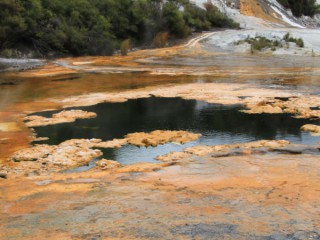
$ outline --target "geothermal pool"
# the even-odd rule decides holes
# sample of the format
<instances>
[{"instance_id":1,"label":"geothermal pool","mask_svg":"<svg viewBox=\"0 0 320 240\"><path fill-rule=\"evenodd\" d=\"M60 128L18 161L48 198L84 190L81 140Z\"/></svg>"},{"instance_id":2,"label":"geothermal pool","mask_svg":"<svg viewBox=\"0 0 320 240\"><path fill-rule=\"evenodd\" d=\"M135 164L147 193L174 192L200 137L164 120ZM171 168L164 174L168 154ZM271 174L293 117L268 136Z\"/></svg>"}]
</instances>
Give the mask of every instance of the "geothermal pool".
<instances>
[{"instance_id":1,"label":"geothermal pool","mask_svg":"<svg viewBox=\"0 0 320 240\"><path fill-rule=\"evenodd\" d=\"M152 97L132 100L122 103L104 103L86 107L73 108L97 113L97 117L93 119L84 119L78 120L74 123L67 123L34 128L38 137L49 137L49 141L41 142L53 145L58 144L66 140L84 138L86 139L97 138L107 141L116 138L124 138L125 134L136 132L149 132L155 130L183 130L202 134L202 136L196 141L181 145L171 143L154 147L138 147L130 145L126 145L119 149L102 149L105 158L115 160L124 165L139 162L155 162L155 156L162 155L174 151L181 151L185 148L197 145L217 145L246 142L264 139L271 140L281 139L288 140L293 143L312 144L319 142L319 137L312 136L308 133L299 131L301 126L308 123L319 124L319 120L300 119L294 118L288 114L247 114L240 111L243 107L236 105L227 106L205 103L207 102L192 100L184 100L180 98L163 98ZM49 111L35 114L49 117L57 111ZM82 167L77 170L86 170L94 165L94 161L87 166Z\"/></svg>"}]
</instances>

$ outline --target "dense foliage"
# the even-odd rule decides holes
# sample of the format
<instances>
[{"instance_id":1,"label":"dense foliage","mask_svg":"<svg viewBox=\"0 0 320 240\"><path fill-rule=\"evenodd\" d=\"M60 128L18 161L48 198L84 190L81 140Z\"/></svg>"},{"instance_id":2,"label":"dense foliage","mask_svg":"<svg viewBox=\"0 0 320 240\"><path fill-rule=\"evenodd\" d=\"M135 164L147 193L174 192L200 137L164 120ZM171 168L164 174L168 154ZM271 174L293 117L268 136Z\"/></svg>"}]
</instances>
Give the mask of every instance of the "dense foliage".
<instances>
[{"instance_id":1,"label":"dense foliage","mask_svg":"<svg viewBox=\"0 0 320 240\"><path fill-rule=\"evenodd\" d=\"M293 14L298 17L303 16L301 15L309 16L313 17L315 14L320 13L320 6L316 4L316 0L278 0L278 2L282 4L284 7L289 8L291 9Z\"/></svg>"},{"instance_id":2,"label":"dense foliage","mask_svg":"<svg viewBox=\"0 0 320 240\"><path fill-rule=\"evenodd\" d=\"M129 39L136 44L150 43L158 33L168 32L169 36L181 38L187 36L193 31L208 30L213 27L237 27L238 25L224 15L208 1L205 9L200 8L186 0L66 0L0 0L0 50L10 54L11 49L19 49L26 48L31 49L40 55L61 54L84 55L109 55L116 49L120 48L121 42Z\"/></svg>"}]
</instances>

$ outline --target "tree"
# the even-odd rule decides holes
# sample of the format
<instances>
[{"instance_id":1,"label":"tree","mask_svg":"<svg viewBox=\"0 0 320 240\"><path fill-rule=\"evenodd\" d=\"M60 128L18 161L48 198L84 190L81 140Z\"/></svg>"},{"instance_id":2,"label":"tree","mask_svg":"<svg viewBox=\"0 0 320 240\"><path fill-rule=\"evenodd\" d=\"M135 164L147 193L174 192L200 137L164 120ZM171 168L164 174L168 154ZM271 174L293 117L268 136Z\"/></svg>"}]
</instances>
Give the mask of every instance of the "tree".
<instances>
[{"instance_id":1,"label":"tree","mask_svg":"<svg viewBox=\"0 0 320 240\"><path fill-rule=\"evenodd\" d=\"M164 4L163 11L163 16L166 28L169 29L170 33L171 34L178 37L182 38L188 36L189 32L189 29L183 17L183 15L178 6L176 2L170 1L169 1Z\"/></svg>"},{"instance_id":2,"label":"tree","mask_svg":"<svg viewBox=\"0 0 320 240\"><path fill-rule=\"evenodd\" d=\"M300 17L302 15L311 16L312 18L315 14L320 13L320 5L317 4L316 0L298 0L300 1L292 0L278 0L278 2L282 4L284 7L289 8L291 9L294 16Z\"/></svg>"},{"instance_id":3,"label":"tree","mask_svg":"<svg viewBox=\"0 0 320 240\"><path fill-rule=\"evenodd\" d=\"M23 17L24 12L25 10L21 4L20 1L10 0L3 0L1 1L0 2L0 20L1 18L0 27L0 49L5 48L13 46L19 39L20 34L24 32L27 28L27 26Z\"/></svg>"}]
</instances>

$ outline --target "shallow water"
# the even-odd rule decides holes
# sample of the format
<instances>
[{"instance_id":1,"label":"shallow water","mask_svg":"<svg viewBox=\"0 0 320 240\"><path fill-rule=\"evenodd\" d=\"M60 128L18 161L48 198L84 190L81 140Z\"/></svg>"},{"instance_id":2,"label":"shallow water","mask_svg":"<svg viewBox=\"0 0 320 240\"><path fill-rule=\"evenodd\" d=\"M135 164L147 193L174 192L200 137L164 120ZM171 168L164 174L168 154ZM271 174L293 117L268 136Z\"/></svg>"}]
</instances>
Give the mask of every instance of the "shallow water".
<instances>
[{"instance_id":1,"label":"shallow water","mask_svg":"<svg viewBox=\"0 0 320 240\"><path fill-rule=\"evenodd\" d=\"M283 86L297 89L310 91L310 85L316 92L316 94L320 94L320 71L318 58L295 56L268 56L237 54L229 54L225 55L205 55L177 56L165 58L155 58L144 60L137 69L145 67L151 71L159 72L168 70L172 70L169 75L151 75L146 72L133 72L115 73L101 72L73 73L56 76L30 77L25 77L18 73L0 73L0 110L6 108L10 109L15 103L47 100L49 98L63 98L67 96L86 94L94 92L109 92L116 91L168 84L177 84L207 82L214 82L249 83L264 86L274 85L278 88ZM26 105L23 110L30 111ZM180 76L181 71L186 73ZM139 58L137 62L142 61Z\"/></svg>"},{"instance_id":2,"label":"shallow water","mask_svg":"<svg viewBox=\"0 0 320 240\"><path fill-rule=\"evenodd\" d=\"M123 164L128 164L138 162L153 162L156 156L174 151L180 151L184 148L199 145L216 145L245 142L263 139L283 139L288 140L294 143L311 144L319 142L319 137L313 137L308 133L301 132L300 127L305 124L310 123L319 123L320 121L315 121L303 119L296 119L287 114L255 114L251 115L240 112L242 106L224 106L193 100L184 100L180 98L160 98L153 97L142 99L130 100L124 103L104 103L92 106L76 108L97 113L97 118L91 119L78 120L74 123L68 123L35 128L39 137L48 137L51 139L43 143L54 144L58 144L68 139L87 138L85 139L98 138L105 140L111 140L114 138L123 138L126 134L136 132L149 132L155 130L184 130L203 134L199 140L182 145L179 145L171 143L156 147L143 148L127 145L119 149L103 149L104 157L118 161ZM43 112L36 114L49 117L56 112Z\"/></svg>"}]
</instances>

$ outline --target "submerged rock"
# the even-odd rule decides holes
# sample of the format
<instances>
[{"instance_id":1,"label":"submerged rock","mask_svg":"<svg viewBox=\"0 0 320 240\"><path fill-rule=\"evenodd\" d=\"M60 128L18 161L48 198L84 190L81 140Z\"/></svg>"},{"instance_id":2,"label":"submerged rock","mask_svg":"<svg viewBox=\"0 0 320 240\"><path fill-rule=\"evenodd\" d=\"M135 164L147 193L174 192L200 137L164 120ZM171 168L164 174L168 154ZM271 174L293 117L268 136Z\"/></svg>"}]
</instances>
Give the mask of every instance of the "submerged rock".
<instances>
[{"instance_id":1,"label":"submerged rock","mask_svg":"<svg viewBox=\"0 0 320 240\"><path fill-rule=\"evenodd\" d=\"M148 133L144 133L144 132L128 134L126 137L129 144L141 147L146 147L150 146L155 147L160 144L160 145L165 144L170 142L179 143L183 144L188 142L197 140L201 135L202 134L189 133L191 132L183 131L167 131L158 130Z\"/></svg>"},{"instance_id":2,"label":"submerged rock","mask_svg":"<svg viewBox=\"0 0 320 240\"><path fill-rule=\"evenodd\" d=\"M172 152L168 154L164 155L157 156L156 160L167 162L174 162L182 160L184 161L188 160L194 156L202 157L210 154L211 157L216 158L232 156L240 155L263 154L268 151L272 151L275 149L279 149L286 146L290 144L290 142L285 140L259 140L261 141L247 142L249 143L231 144L211 146L198 146L187 148L182 152Z\"/></svg>"},{"instance_id":3,"label":"submerged rock","mask_svg":"<svg viewBox=\"0 0 320 240\"><path fill-rule=\"evenodd\" d=\"M94 118L98 115L96 113L79 110L69 110L67 111L63 111L52 115L52 118L48 118L34 115L25 117L24 120L27 121L26 124L29 127L37 127L51 125L62 123L68 123L76 121L78 119L83 119Z\"/></svg>"},{"instance_id":4,"label":"submerged rock","mask_svg":"<svg viewBox=\"0 0 320 240\"><path fill-rule=\"evenodd\" d=\"M319 154L320 152L320 148L317 146L309 146L298 144L289 144L289 145L278 148L271 149L274 151L283 153L294 154Z\"/></svg>"},{"instance_id":5,"label":"submerged rock","mask_svg":"<svg viewBox=\"0 0 320 240\"><path fill-rule=\"evenodd\" d=\"M163 155L160 155L156 157L156 161L157 160L164 162L175 162L181 160L190 158L192 155L192 154L185 152L171 152L171 153Z\"/></svg>"}]
</instances>

